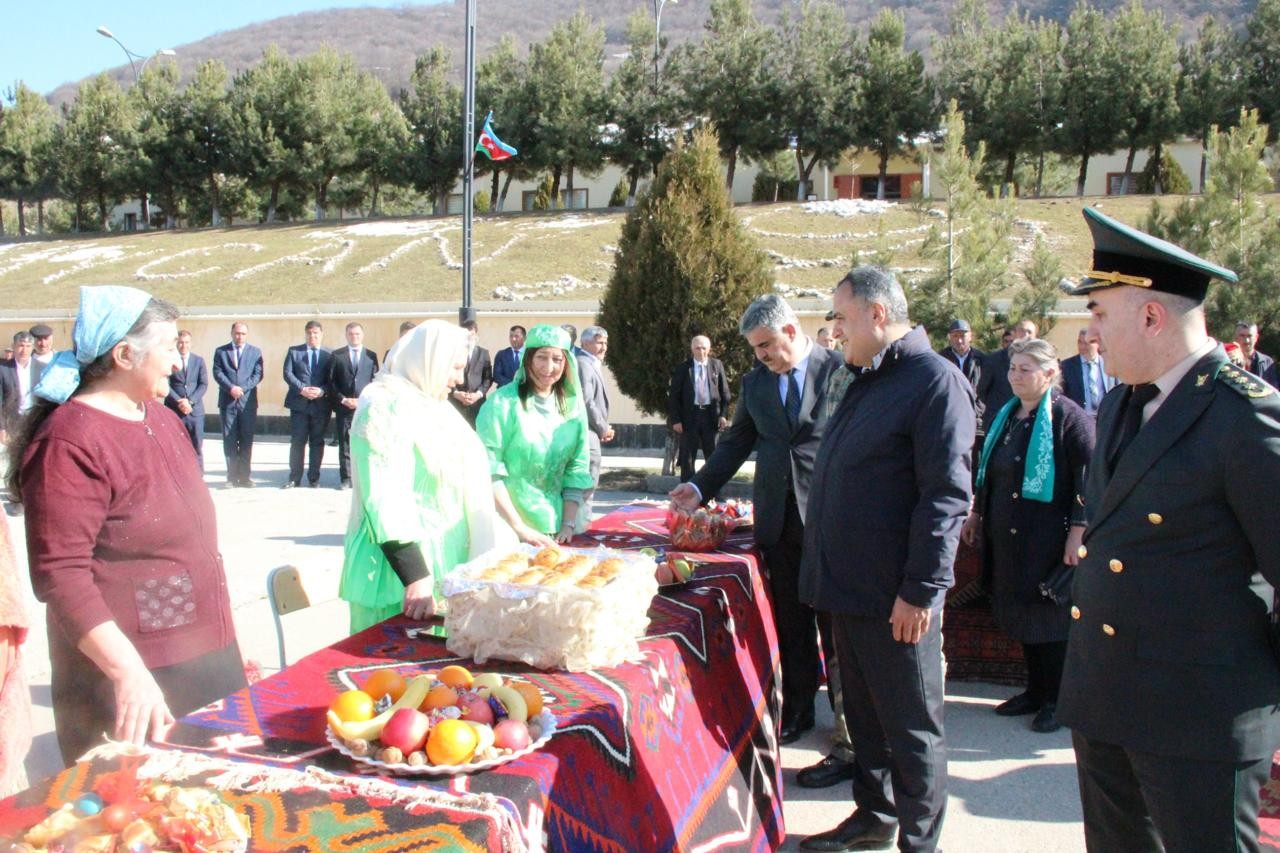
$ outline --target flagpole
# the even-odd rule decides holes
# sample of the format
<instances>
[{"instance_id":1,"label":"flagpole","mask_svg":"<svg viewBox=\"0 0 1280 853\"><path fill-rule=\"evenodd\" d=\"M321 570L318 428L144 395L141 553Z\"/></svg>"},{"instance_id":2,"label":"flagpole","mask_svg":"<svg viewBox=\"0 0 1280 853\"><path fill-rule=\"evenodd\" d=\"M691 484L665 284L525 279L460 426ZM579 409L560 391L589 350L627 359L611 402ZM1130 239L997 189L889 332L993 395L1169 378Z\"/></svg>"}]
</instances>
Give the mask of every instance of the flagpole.
<instances>
[{"instance_id":1,"label":"flagpole","mask_svg":"<svg viewBox=\"0 0 1280 853\"><path fill-rule=\"evenodd\" d=\"M475 318L472 306L472 236L473 196L472 189L475 153L474 123L475 30L476 0L467 0L464 31L465 49L463 110L464 131L463 136L464 157L463 190L463 266L462 299L459 315L460 321Z\"/></svg>"}]
</instances>

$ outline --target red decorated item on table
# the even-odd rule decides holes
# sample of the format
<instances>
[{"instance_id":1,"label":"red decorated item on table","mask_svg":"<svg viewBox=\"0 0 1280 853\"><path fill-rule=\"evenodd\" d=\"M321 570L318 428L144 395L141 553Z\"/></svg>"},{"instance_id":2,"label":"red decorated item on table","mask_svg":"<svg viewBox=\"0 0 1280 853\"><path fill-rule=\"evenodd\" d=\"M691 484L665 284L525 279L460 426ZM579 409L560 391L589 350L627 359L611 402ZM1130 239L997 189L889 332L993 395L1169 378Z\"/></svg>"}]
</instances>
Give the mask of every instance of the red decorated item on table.
<instances>
[{"instance_id":1,"label":"red decorated item on table","mask_svg":"<svg viewBox=\"0 0 1280 853\"><path fill-rule=\"evenodd\" d=\"M737 504L731 512L729 504L718 504L713 501L691 513L673 506L668 509L666 521L672 547L687 551L710 551L719 548L739 522Z\"/></svg>"}]
</instances>

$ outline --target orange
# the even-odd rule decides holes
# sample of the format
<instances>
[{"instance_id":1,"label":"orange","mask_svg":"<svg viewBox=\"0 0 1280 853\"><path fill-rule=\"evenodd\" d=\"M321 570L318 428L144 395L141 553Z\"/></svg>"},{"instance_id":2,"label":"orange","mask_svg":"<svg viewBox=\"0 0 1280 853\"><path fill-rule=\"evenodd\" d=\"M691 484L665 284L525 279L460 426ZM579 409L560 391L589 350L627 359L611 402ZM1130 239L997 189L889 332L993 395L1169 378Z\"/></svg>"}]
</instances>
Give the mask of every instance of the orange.
<instances>
[{"instance_id":1,"label":"orange","mask_svg":"<svg viewBox=\"0 0 1280 853\"><path fill-rule=\"evenodd\" d=\"M457 691L446 684L436 684L429 691L419 710L426 711L456 706L459 698Z\"/></svg>"},{"instance_id":2,"label":"orange","mask_svg":"<svg viewBox=\"0 0 1280 853\"><path fill-rule=\"evenodd\" d=\"M403 676L391 669L381 669L374 672L363 685L363 690L377 701L385 695L389 695L392 702L398 701L406 690L407 684Z\"/></svg>"},{"instance_id":3,"label":"orange","mask_svg":"<svg viewBox=\"0 0 1280 853\"><path fill-rule=\"evenodd\" d=\"M541 692L537 686L531 683L510 681L507 685L517 691L524 699L527 705L529 719L536 716L543 710L543 700Z\"/></svg>"},{"instance_id":4,"label":"orange","mask_svg":"<svg viewBox=\"0 0 1280 853\"><path fill-rule=\"evenodd\" d=\"M349 690L342 693L334 699L329 708L342 722L355 722L371 720L375 715L375 700L368 694L361 690Z\"/></svg>"},{"instance_id":5,"label":"orange","mask_svg":"<svg viewBox=\"0 0 1280 853\"><path fill-rule=\"evenodd\" d=\"M460 690L470 689L473 682L473 677L469 670L459 665L449 665L442 668L436 676L439 682Z\"/></svg>"},{"instance_id":6,"label":"orange","mask_svg":"<svg viewBox=\"0 0 1280 853\"><path fill-rule=\"evenodd\" d=\"M431 763L439 765L450 765L466 763L472 756L479 742L479 738L471 725L460 720L446 719L440 721L431 729L426 745L427 756Z\"/></svg>"}]
</instances>

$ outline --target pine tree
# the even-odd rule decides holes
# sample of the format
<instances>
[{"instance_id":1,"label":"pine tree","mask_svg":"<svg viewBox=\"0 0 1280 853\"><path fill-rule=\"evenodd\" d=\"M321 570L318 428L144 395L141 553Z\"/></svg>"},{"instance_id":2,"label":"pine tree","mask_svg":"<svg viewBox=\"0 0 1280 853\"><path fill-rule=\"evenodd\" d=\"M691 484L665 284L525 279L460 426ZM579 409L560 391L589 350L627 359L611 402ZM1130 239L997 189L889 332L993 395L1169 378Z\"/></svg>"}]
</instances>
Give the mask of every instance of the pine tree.
<instances>
[{"instance_id":1,"label":"pine tree","mask_svg":"<svg viewBox=\"0 0 1280 853\"><path fill-rule=\"evenodd\" d=\"M737 323L752 299L772 289L772 276L767 258L748 236L735 215L720 172L719 142L711 130L698 130L690 143L680 143L663 161L651 186L643 192L624 223L612 278L602 300L598 322L619 338L634 341L636 346L618 347L606 357L622 392L635 400L642 411L652 414L666 410L669 377L665 368L687 358L688 339L697 334L709 336L732 378L750 368L753 356L741 341Z\"/></svg>"},{"instance_id":2,"label":"pine tree","mask_svg":"<svg viewBox=\"0 0 1280 853\"><path fill-rule=\"evenodd\" d=\"M980 345L988 345L998 332L988 319L993 298L1013 284L1011 239L1015 214L1012 199L991 199L978 179L985 163L985 145L980 142L972 156L965 146L965 121L952 100L944 120L944 151L935 158L932 172L935 198L940 194L947 202L945 227L932 226L921 253L939 262L939 268L917 285L911 301L913 320L926 326L940 347L948 324L954 317L968 320Z\"/></svg>"}]
</instances>

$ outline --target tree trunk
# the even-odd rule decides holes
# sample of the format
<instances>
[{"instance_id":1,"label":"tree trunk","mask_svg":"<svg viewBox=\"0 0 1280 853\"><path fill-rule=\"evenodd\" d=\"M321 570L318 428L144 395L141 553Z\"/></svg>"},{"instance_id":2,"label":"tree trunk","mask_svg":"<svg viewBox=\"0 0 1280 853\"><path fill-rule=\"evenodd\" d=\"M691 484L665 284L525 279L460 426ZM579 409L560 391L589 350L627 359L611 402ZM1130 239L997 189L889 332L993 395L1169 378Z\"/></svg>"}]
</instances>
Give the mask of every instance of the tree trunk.
<instances>
[{"instance_id":1,"label":"tree trunk","mask_svg":"<svg viewBox=\"0 0 1280 853\"><path fill-rule=\"evenodd\" d=\"M1155 195L1163 195L1164 191L1162 179L1163 167L1162 159L1163 155L1162 143L1157 142L1153 149L1153 155L1155 159L1156 165L1154 173L1153 190Z\"/></svg>"},{"instance_id":2,"label":"tree trunk","mask_svg":"<svg viewBox=\"0 0 1280 853\"><path fill-rule=\"evenodd\" d=\"M505 208L505 204L510 184L514 176L514 170L508 170L507 174L503 182L501 192L498 198L498 205L497 210L501 211Z\"/></svg>"},{"instance_id":3,"label":"tree trunk","mask_svg":"<svg viewBox=\"0 0 1280 853\"><path fill-rule=\"evenodd\" d=\"M566 183L566 200L565 209L573 209L575 204L574 193L574 173L575 171L574 164L570 163L567 168Z\"/></svg>"},{"instance_id":4,"label":"tree trunk","mask_svg":"<svg viewBox=\"0 0 1280 853\"><path fill-rule=\"evenodd\" d=\"M1131 143L1128 149L1124 172L1121 183L1120 194L1124 195L1128 194L1132 178L1133 163L1136 155L1136 144Z\"/></svg>"},{"instance_id":5,"label":"tree trunk","mask_svg":"<svg viewBox=\"0 0 1280 853\"><path fill-rule=\"evenodd\" d=\"M795 155L798 179L797 182L796 201L802 202L806 200L807 194L807 185L809 172L805 168L803 157L799 145L795 150Z\"/></svg>"},{"instance_id":6,"label":"tree trunk","mask_svg":"<svg viewBox=\"0 0 1280 853\"><path fill-rule=\"evenodd\" d=\"M1004 181L1001 190L1001 197L1007 197L1010 193L1014 183L1017 151L1011 151L1006 158Z\"/></svg>"},{"instance_id":7,"label":"tree trunk","mask_svg":"<svg viewBox=\"0 0 1280 853\"><path fill-rule=\"evenodd\" d=\"M221 224L220 205L220 197L217 182L217 178L216 174L210 173L208 176L208 181L211 203L211 225L218 226Z\"/></svg>"},{"instance_id":8,"label":"tree trunk","mask_svg":"<svg viewBox=\"0 0 1280 853\"><path fill-rule=\"evenodd\" d=\"M885 186L887 178L887 168L889 157L889 153L887 149L883 149L880 153L879 168L879 175L877 193L877 200L885 200Z\"/></svg>"},{"instance_id":9,"label":"tree trunk","mask_svg":"<svg viewBox=\"0 0 1280 853\"><path fill-rule=\"evenodd\" d=\"M106 201L105 192L100 189L97 194L97 201L99 216L99 225L101 231L109 231L110 222L109 215L109 210Z\"/></svg>"},{"instance_id":10,"label":"tree trunk","mask_svg":"<svg viewBox=\"0 0 1280 853\"><path fill-rule=\"evenodd\" d=\"M553 180L549 202L551 210L560 208L560 193L559 193L563 167L557 164L553 169Z\"/></svg>"},{"instance_id":11,"label":"tree trunk","mask_svg":"<svg viewBox=\"0 0 1280 853\"><path fill-rule=\"evenodd\" d=\"M1045 151L1040 151L1038 155L1035 177L1035 198L1041 198L1043 191L1043 179L1045 164Z\"/></svg>"},{"instance_id":12,"label":"tree trunk","mask_svg":"<svg viewBox=\"0 0 1280 853\"><path fill-rule=\"evenodd\" d=\"M734 146L729 153L727 160L726 187L732 195L733 182L735 174L737 155L738 157L738 147Z\"/></svg>"},{"instance_id":13,"label":"tree trunk","mask_svg":"<svg viewBox=\"0 0 1280 853\"><path fill-rule=\"evenodd\" d=\"M1077 181L1077 197L1083 197L1087 175L1088 163L1089 157L1088 153L1083 153L1080 160L1080 164Z\"/></svg>"},{"instance_id":14,"label":"tree trunk","mask_svg":"<svg viewBox=\"0 0 1280 853\"><path fill-rule=\"evenodd\" d=\"M1198 193L1203 194L1205 190L1205 183L1207 175L1207 152L1208 134L1207 130L1201 133L1202 152L1200 160L1199 183Z\"/></svg>"},{"instance_id":15,"label":"tree trunk","mask_svg":"<svg viewBox=\"0 0 1280 853\"><path fill-rule=\"evenodd\" d=\"M149 195L145 189L140 194L140 210L141 230L148 230L150 221L150 210Z\"/></svg>"},{"instance_id":16,"label":"tree trunk","mask_svg":"<svg viewBox=\"0 0 1280 853\"><path fill-rule=\"evenodd\" d=\"M635 163L632 167L629 174L629 182L628 193L625 205L628 208L634 207L636 201L636 197L640 172L642 167L640 163Z\"/></svg>"},{"instance_id":17,"label":"tree trunk","mask_svg":"<svg viewBox=\"0 0 1280 853\"><path fill-rule=\"evenodd\" d=\"M24 205L25 207L25 200L23 195L19 194L16 199L18 222L18 237L21 239L27 235Z\"/></svg>"},{"instance_id":18,"label":"tree trunk","mask_svg":"<svg viewBox=\"0 0 1280 853\"><path fill-rule=\"evenodd\" d=\"M490 210L493 212L501 211L499 192L500 175L501 169L495 164L492 171L490 197Z\"/></svg>"},{"instance_id":19,"label":"tree trunk","mask_svg":"<svg viewBox=\"0 0 1280 853\"><path fill-rule=\"evenodd\" d=\"M37 201L37 233L43 235L44 231L44 199L40 197Z\"/></svg>"},{"instance_id":20,"label":"tree trunk","mask_svg":"<svg viewBox=\"0 0 1280 853\"><path fill-rule=\"evenodd\" d=\"M325 177L318 182L317 187L315 214L315 220L320 221L325 218L327 205L327 189L331 178Z\"/></svg>"},{"instance_id":21,"label":"tree trunk","mask_svg":"<svg viewBox=\"0 0 1280 853\"><path fill-rule=\"evenodd\" d=\"M4 205L0 204L0 237L4 236L4 227L3 206Z\"/></svg>"},{"instance_id":22,"label":"tree trunk","mask_svg":"<svg viewBox=\"0 0 1280 853\"><path fill-rule=\"evenodd\" d=\"M278 200L280 181L272 181L266 217L266 222L274 222L276 218L276 212L278 204Z\"/></svg>"},{"instance_id":23,"label":"tree trunk","mask_svg":"<svg viewBox=\"0 0 1280 853\"><path fill-rule=\"evenodd\" d=\"M378 214L378 209L380 185L380 181L376 175L371 177L371 201L369 214L369 218L375 218Z\"/></svg>"}]
</instances>

